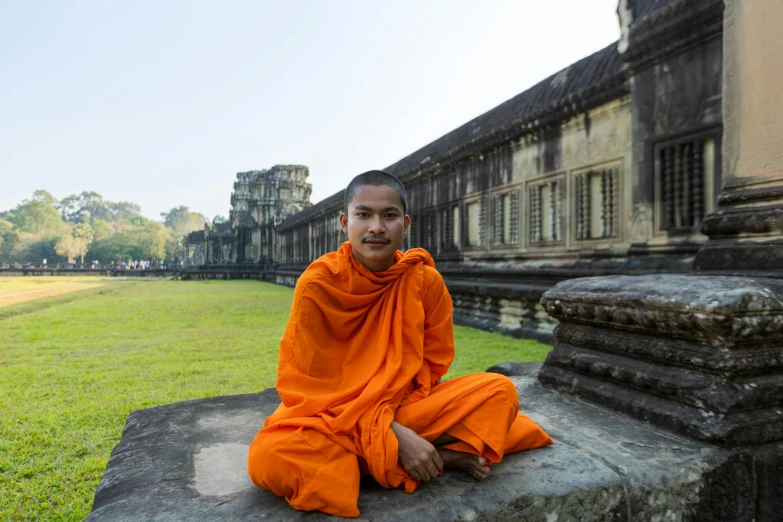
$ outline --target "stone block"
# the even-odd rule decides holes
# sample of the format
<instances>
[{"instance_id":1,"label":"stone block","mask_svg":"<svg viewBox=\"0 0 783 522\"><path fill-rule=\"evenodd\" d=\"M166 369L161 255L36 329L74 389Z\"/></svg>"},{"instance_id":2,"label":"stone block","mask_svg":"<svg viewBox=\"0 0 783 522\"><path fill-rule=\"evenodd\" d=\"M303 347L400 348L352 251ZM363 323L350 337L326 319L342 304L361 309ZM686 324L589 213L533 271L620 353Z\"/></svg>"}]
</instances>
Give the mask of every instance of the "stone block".
<instances>
[{"instance_id":1,"label":"stone block","mask_svg":"<svg viewBox=\"0 0 783 522\"><path fill-rule=\"evenodd\" d=\"M482 483L463 473L449 471L437 479L421 486L413 495L380 487L367 477L363 482L359 499L360 521L480 521L503 520L528 521L598 521L637 522L661 520L751 521L754 516L754 483L749 477L754 459L673 435L617 413L543 388L534 377L539 365L506 364L519 391L522 409L557 439L555 446L507 456ZM284 500L254 486L246 474L247 447L264 421L280 401L272 388L261 393L190 401L133 412L97 489L93 508L86 521L114 520L339 520L326 514L295 511Z\"/></svg>"},{"instance_id":2,"label":"stone block","mask_svg":"<svg viewBox=\"0 0 783 522\"><path fill-rule=\"evenodd\" d=\"M539 375L541 382L558 390L576 395L690 437L721 445L736 446L783 440L783 381L778 377L783 370L783 352L779 349L783 336L783 280L675 275L648 275L577 279L560 283L543 295L542 303L548 313L561 321L555 331L555 345Z\"/></svg>"}]
</instances>

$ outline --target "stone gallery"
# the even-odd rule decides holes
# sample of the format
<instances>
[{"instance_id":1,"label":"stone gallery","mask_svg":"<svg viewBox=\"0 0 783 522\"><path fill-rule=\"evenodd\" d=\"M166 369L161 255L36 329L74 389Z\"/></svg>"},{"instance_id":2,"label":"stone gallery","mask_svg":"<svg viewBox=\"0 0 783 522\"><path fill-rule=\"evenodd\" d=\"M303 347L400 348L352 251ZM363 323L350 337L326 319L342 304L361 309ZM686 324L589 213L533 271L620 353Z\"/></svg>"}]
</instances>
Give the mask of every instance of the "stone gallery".
<instances>
[{"instance_id":1,"label":"stone gallery","mask_svg":"<svg viewBox=\"0 0 783 522\"><path fill-rule=\"evenodd\" d=\"M774 0L620 0L621 39L389 167L407 185L415 227L409 245L430 248L452 292L458 320L521 335L542 336L553 332L554 346L544 364L503 363L487 370L509 375L529 416L555 439L556 445L504 457L485 482L448 474L412 495L363 484L358 503L364 520L450 521L454 520L771 522L783 520L783 225L783 31L783 2ZM194 518L296 520L326 517L290 510L283 500L254 487L244 472L248 446L260 422L276 408L280 397L273 388L257 394L193 401L132 412L97 491L89 520ZM263 237L249 234L251 262L266 279L290 284L312 258L335 248L341 239L335 224L342 194L287 215L269 211L264 219L232 228L233 239L245 228L272 227L262 251ZM228 273L224 266L204 264L194 275L209 278ZM199 238L207 252L214 239L209 230ZM233 256L238 243L223 237Z\"/></svg>"},{"instance_id":2,"label":"stone gallery","mask_svg":"<svg viewBox=\"0 0 783 522\"><path fill-rule=\"evenodd\" d=\"M406 247L424 247L432 254L452 294L457 322L550 341L553 323L538 303L544 291L563 279L592 275L690 271L694 255L707 238L698 228L704 217L714 209L721 180L723 1L629 1L620 2L621 40L574 64L384 169L402 179L408 192L412 224ZM225 264L252 264L268 268L259 277L291 286L310 261L339 247L344 238L338 222L343 192L311 205L307 166L279 165L267 170L238 173L231 199L231 236L221 226L191 234L185 241L190 264L204 265L203 277Z\"/></svg>"}]
</instances>

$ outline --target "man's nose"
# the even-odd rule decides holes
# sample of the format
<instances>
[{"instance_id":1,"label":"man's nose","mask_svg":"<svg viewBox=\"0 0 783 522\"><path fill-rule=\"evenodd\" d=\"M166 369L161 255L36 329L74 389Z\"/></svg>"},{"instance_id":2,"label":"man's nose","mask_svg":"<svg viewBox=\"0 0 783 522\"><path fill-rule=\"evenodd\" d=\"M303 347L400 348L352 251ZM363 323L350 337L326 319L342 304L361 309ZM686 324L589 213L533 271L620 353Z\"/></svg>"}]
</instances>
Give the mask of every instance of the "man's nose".
<instances>
[{"instance_id":1,"label":"man's nose","mask_svg":"<svg viewBox=\"0 0 783 522\"><path fill-rule=\"evenodd\" d=\"M383 220L380 216L376 216L371 219L370 226L368 231L375 234L382 233L386 230L383 221Z\"/></svg>"}]
</instances>

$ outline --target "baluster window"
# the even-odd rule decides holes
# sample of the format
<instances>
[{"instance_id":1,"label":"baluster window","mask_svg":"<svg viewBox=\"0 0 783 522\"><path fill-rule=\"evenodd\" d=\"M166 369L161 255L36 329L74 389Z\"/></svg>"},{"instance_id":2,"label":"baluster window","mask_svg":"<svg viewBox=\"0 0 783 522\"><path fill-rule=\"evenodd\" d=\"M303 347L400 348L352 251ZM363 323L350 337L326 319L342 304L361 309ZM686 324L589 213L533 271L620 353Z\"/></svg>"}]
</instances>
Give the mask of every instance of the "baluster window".
<instances>
[{"instance_id":1,"label":"baluster window","mask_svg":"<svg viewBox=\"0 0 783 522\"><path fill-rule=\"evenodd\" d=\"M619 168L594 170L574 176L574 210L576 222L576 238L581 240L616 237L618 228L617 215L617 208Z\"/></svg>"},{"instance_id":2,"label":"baluster window","mask_svg":"<svg viewBox=\"0 0 783 522\"><path fill-rule=\"evenodd\" d=\"M483 237L484 215L481 200L468 203L466 205L467 245L475 247L482 246L483 242Z\"/></svg>"},{"instance_id":3,"label":"baluster window","mask_svg":"<svg viewBox=\"0 0 783 522\"><path fill-rule=\"evenodd\" d=\"M694 139L690 138L656 147L656 165L657 223L658 229L672 233L692 233L696 231L705 215L712 209L715 187L717 183L716 174L717 144L713 137L705 136Z\"/></svg>"},{"instance_id":4,"label":"baluster window","mask_svg":"<svg viewBox=\"0 0 783 522\"><path fill-rule=\"evenodd\" d=\"M518 195L517 191L512 191L496 195L494 199L493 231L495 244L500 245L511 245L518 244L519 240L519 216Z\"/></svg>"},{"instance_id":5,"label":"baluster window","mask_svg":"<svg viewBox=\"0 0 783 522\"><path fill-rule=\"evenodd\" d=\"M557 242L562 240L562 197L563 183L562 179L557 179L529 187L530 213L530 240L531 244L550 242Z\"/></svg>"}]
</instances>

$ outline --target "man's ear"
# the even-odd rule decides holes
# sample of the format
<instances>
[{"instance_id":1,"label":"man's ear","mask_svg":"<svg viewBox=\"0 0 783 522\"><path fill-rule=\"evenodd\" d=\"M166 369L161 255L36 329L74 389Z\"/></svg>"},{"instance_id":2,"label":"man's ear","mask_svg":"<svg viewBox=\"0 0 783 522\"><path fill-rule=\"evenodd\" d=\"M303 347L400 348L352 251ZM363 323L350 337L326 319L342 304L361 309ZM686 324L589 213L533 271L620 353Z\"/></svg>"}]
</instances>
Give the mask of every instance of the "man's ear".
<instances>
[{"instance_id":1,"label":"man's ear","mask_svg":"<svg viewBox=\"0 0 783 522\"><path fill-rule=\"evenodd\" d=\"M341 212L339 217L339 221L342 229L345 234L347 235L347 226L348 218L345 212Z\"/></svg>"},{"instance_id":2,"label":"man's ear","mask_svg":"<svg viewBox=\"0 0 783 522\"><path fill-rule=\"evenodd\" d=\"M407 235L408 231L411 221L410 216L407 214L405 214L404 221L404 236Z\"/></svg>"}]
</instances>

